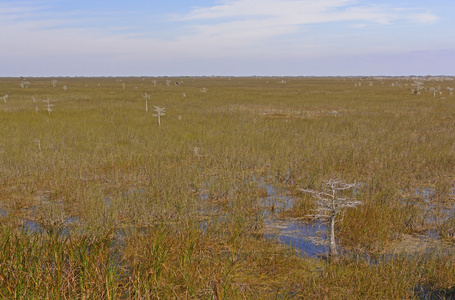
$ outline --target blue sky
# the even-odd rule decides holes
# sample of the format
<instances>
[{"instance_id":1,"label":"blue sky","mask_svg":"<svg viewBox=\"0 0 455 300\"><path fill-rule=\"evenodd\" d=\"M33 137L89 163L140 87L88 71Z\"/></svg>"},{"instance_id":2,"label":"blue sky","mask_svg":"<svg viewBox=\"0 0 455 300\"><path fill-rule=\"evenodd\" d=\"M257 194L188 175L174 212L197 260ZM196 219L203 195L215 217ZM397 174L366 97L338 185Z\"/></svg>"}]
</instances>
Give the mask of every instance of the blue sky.
<instances>
[{"instance_id":1,"label":"blue sky","mask_svg":"<svg viewBox=\"0 0 455 300\"><path fill-rule=\"evenodd\" d=\"M455 75L455 0L396 0L392 1L320 0L210 0L184 1L179 0L87 1L48 0L19 1L0 0L0 76L129 76L226 75L239 76L250 75L303 76L376 75Z\"/></svg>"}]
</instances>

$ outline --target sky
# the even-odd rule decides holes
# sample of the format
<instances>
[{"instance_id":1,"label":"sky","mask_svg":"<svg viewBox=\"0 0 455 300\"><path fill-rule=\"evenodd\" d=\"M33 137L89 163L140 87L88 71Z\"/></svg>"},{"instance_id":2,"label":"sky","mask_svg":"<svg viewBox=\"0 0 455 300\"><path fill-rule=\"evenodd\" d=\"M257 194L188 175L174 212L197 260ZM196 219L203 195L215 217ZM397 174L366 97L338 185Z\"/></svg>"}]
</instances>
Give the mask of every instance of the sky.
<instances>
[{"instance_id":1,"label":"sky","mask_svg":"<svg viewBox=\"0 0 455 300\"><path fill-rule=\"evenodd\" d=\"M109 0L54 0L42 1L0 0L0 77L27 76L283 76L386 76L419 75L455 75L455 1L451 0L249 0L197 0L193 1L175 0L131 0L127 1Z\"/></svg>"}]
</instances>

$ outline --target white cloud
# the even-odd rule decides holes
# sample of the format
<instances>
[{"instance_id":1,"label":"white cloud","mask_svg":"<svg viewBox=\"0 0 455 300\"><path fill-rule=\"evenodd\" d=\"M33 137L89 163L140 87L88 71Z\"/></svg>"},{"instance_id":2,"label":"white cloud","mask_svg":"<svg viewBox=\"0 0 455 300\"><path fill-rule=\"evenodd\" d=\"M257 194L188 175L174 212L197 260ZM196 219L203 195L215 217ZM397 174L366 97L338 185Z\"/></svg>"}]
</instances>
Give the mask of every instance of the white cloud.
<instances>
[{"instance_id":1,"label":"white cloud","mask_svg":"<svg viewBox=\"0 0 455 300\"><path fill-rule=\"evenodd\" d=\"M439 18L435 15L427 13L412 13L405 9L378 5L362 5L361 2L352 0L321 0L317 1L311 0L232 0L224 2L226 4L205 8L198 8L183 16L175 18L181 21L221 20L220 23L241 19L260 20L267 20L279 19L282 23L301 24L307 24L325 22L333 22L347 20L363 20L371 22L386 23L396 20L403 19L408 19L423 22L433 22Z\"/></svg>"},{"instance_id":2,"label":"white cloud","mask_svg":"<svg viewBox=\"0 0 455 300\"><path fill-rule=\"evenodd\" d=\"M421 23L432 23L437 22L440 18L435 15L422 13L417 13L419 14L414 14L406 17L408 18L408 19L414 22Z\"/></svg>"},{"instance_id":3,"label":"white cloud","mask_svg":"<svg viewBox=\"0 0 455 300\"><path fill-rule=\"evenodd\" d=\"M307 0L298 1L292 0L236 0L232 1L228 1L223 5L219 5L207 8L199 8L194 10L182 18L184 20L217 19L231 17L244 17L267 16L284 16L293 15L297 13L305 13L303 14L321 12L347 5L353 4L357 1L347 0L321 0L317 1Z\"/></svg>"},{"instance_id":4,"label":"white cloud","mask_svg":"<svg viewBox=\"0 0 455 300\"><path fill-rule=\"evenodd\" d=\"M434 22L439 19L436 15L408 10L384 5L364 5L360 1L348 0L229 0L211 7L194 9L187 14L178 17L174 16L173 20L182 22L192 29L192 36L182 36L179 40L191 39L194 43L190 47L196 42L209 48L218 48L218 52L223 52L227 49L250 49L255 45L283 36L287 36L303 32L308 25L321 24L334 24L338 22L354 22L365 27L369 24L388 26L398 22ZM314 48L308 39L303 47L307 49ZM310 32L307 36L314 34ZM352 25L345 28L352 28Z\"/></svg>"}]
</instances>

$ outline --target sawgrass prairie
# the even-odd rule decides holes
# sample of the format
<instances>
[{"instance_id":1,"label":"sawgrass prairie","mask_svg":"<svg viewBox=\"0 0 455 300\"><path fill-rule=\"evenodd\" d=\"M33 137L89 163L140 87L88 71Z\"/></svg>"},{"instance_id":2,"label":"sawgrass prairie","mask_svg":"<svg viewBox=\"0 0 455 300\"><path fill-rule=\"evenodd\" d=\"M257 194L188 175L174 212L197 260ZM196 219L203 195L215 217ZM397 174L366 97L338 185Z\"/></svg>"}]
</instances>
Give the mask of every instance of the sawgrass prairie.
<instances>
[{"instance_id":1,"label":"sawgrass prairie","mask_svg":"<svg viewBox=\"0 0 455 300\"><path fill-rule=\"evenodd\" d=\"M452 298L455 294L455 172L455 98L451 89L455 84L452 77L335 77L329 78L295 77L135 77L59 78L0 78L0 294L2 298L33 299L177 299L363 299L422 299L426 297ZM323 255L313 257L268 235L267 219L308 223L314 222L308 217L317 206L316 200L298 189L320 190L328 178L359 183L353 196L363 204L345 211L336 226L336 236L342 255L335 263ZM267 201L269 185L281 189L293 202L281 209L273 200ZM164 108L158 122L155 107Z\"/></svg>"}]
</instances>

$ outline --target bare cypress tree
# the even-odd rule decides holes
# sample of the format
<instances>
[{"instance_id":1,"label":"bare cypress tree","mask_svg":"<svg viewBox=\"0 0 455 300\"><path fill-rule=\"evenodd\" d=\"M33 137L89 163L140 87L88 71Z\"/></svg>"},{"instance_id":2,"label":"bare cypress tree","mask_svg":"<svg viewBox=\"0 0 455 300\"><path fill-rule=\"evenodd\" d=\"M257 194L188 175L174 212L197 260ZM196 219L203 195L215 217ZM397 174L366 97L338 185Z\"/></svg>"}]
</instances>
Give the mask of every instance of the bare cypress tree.
<instances>
[{"instance_id":1,"label":"bare cypress tree","mask_svg":"<svg viewBox=\"0 0 455 300\"><path fill-rule=\"evenodd\" d=\"M49 115L50 115L53 109L51 108L55 106L56 105L50 104L50 99L48 98L45 100L43 101L46 102L46 106L45 110L47 110Z\"/></svg>"},{"instance_id":2,"label":"bare cypress tree","mask_svg":"<svg viewBox=\"0 0 455 300\"><path fill-rule=\"evenodd\" d=\"M340 180L330 179L325 183L326 187L323 191L319 191L308 189L298 189L303 192L309 193L317 199L317 209L315 209L315 214L310 216L316 219L319 219L325 222L329 225L330 236L329 249L330 251L329 256L335 259L338 257L338 253L336 245L335 232L335 225L337 216L346 208L351 208L362 204L362 201L355 200L354 198L345 196L347 190L351 190L359 185L356 183L346 183Z\"/></svg>"},{"instance_id":3,"label":"bare cypress tree","mask_svg":"<svg viewBox=\"0 0 455 300\"><path fill-rule=\"evenodd\" d=\"M152 115L158 117L158 122L159 126L161 125L160 118L160 117L165 115L165 109L164 107L160 107L153 105L154 107L154 111L157 113Z\"/></svg>"},{"instance_id":4,"label":"bare cypress tree","mask_svg":"<svg viewBox=\"0 0 455 300\"><path fill-rule=\"evenodd\" d=\"M141 96L144 98L145 98L146 102L146 112L148 112L148 100L149 100L151 96L146 93L145 94Z\"/></svg>"},{"instance_id":5,"label":"bare cypress tree","mask_svg":"<svg viewBox=\"0 0 455 300\"><path fill-rule=\"evenodd\" d=\"M431 87L429 91L432 92L433 92L434 96L435 97L436 97L436 93L439 93L439 90L433 87Z\"/></svg>"}]
</instances>

